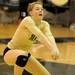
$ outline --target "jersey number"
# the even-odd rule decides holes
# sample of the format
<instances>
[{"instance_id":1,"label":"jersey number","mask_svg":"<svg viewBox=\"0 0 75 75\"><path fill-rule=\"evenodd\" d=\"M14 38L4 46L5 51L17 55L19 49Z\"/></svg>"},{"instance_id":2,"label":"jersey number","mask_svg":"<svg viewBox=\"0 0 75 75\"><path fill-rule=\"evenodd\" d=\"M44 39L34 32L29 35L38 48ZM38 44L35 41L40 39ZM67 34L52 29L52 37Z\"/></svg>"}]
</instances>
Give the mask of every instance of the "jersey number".
<instances>
[{"instance_id":1,"label":"jersey number","mask_svg":"<svg viewBox=\"0 0 75 75\"><path fill-rule=\"evenodd\" d=\"M37 39L37 36L33 34L32 34L30 38L29 39L29 40L34 41Z\"/></svg>"}]
</instances>

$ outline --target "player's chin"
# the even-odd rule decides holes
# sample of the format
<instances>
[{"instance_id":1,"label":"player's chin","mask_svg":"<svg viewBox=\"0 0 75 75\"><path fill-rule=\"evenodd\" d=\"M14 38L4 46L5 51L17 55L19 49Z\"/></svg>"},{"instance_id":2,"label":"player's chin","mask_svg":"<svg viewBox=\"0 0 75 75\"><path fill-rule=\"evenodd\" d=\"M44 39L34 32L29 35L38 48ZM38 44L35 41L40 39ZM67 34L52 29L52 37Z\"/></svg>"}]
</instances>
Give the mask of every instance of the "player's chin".
<instances>
[{"instance_id":1,"label":"player's chin","mask_svg":"<svg viewBox=\"0 0 75 75\"><path fill-rule=\"evenodd\" d=\"M42 19L44 17L42 15L38 15L40 16L38 17Z\"/></svg>"}]
</instances>

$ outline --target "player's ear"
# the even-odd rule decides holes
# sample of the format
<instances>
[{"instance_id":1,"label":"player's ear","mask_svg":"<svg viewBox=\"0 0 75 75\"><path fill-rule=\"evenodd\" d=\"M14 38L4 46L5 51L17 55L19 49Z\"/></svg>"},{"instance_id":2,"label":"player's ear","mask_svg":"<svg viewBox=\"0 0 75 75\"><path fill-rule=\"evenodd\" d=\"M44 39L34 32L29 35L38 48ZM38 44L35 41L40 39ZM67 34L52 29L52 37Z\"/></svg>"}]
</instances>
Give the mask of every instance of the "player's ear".
<instances>
[{"instance_id":1,"label":"player's ear","mask_svg":"<svg viewBox=\"0 0 75 75\"><path fill-rule=\"evenodd\" d=\"M33 13L34 12L30 11L28 13L31 17Z\"/></svg>"}]
</instances>

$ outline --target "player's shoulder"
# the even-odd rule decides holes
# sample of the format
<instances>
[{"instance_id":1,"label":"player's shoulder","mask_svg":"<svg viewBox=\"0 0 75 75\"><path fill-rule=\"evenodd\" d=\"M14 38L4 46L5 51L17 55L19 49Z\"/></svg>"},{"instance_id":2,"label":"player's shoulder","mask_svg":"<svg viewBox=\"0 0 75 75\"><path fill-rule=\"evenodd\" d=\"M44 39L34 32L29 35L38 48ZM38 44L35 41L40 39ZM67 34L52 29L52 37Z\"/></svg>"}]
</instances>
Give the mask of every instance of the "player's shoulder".
<instances>
[{"instance_id":1,"label":"player's shoulder","mask_svg":"<svg viewBox=\"0 0 75 75\"><path fill-rule=\"evenodd\" d=\"M46 25L50 25L49 24L47 21L43 20L42 19L42 24Z\"/></svg>"},{"instance_id":2,"label":"player's shoulder","mask_svg":"<svg viewBox=\"0 0 75 75\"><path fill-rule=\"evenodd\" d=\"M25 25L26 24L32 24L30 25L34 24L34 23L33 19L29 16L27 16L20 22Z\"/></svg>"},{"instance_id":3,"label":"player's shoulder","mask_svg":"<svg viewBox=\"0 0 75 75\"><path fill-rule=\"evenodd\" d=\"M21 21L24 23L34 23L33 19L29 16L27 16Z\"/></svg>"},{"instance_id":4,"label":"player's shoulder","mask_svg":"<svg viewBox=\"0 0 75 75\"><path fill-rule=\"evenodd\" d=\"M29 16L26 17L22 20L27 21L33 21L31 17Z\"/></svg>"}]
</instances>

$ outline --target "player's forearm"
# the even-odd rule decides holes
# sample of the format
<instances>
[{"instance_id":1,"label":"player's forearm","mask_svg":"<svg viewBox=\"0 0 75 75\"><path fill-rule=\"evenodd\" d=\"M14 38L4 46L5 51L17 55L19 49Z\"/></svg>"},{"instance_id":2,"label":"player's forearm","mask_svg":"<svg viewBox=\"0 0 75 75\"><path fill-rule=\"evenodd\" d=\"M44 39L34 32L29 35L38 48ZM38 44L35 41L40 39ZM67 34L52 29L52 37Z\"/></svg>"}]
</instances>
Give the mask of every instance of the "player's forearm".
<instances>
[{"instance_id":1,"label":"player's forearm","mask_svg":"<svg viewBox=\"0 0 75 75\"><path fill-rule=\"evenodd\" d=\"M53 40L50 40L40 33L38 35L40 36L39 40L40 38L40 40L44 45L45 46L47 47L50 52L51 52L52 56L58 57L59 55L59 50L55 42L54 37ZM43 36L41 36L41 35L42 35Z\"/></svg>"},{"instance_id":2,"label":"player's forearm","mask_svg":"<svg viewBox=\"0 0 75 75\"><path fill-rule=\"evenodd\" d=\"M54 38L52 34L48 28L48 31L45 32L45 36L47 37L49 41L52 45L52 49L51 52L53 53L57 53L55 54L59 55L59 50L56 43ZM47 30L47 29L46 28L46 30Z\"/></svg>"},{"instance_id":3,"label":"player's forearm","mask_svg":"<svg viewBox=\"0 0 75 75\"><path fill-rule=\"evenodd\" d=\"M53 50L57 52L59 55L59 50L57 45L53 36L50 37L49 35L49 40L52 44L53 46Z\"/></svg>"},{"instance_id":4,"label":"player's forearm","mask_svg":"<svg viewBox=\"0 0 75 75\"><path fill-rule=\"evenodd\" d=\"M43 33L38 29L34 28L33 30L32 28L32 32L37 36L39 41L46 47L49 49L47 50L53 50L54 46L53 48L53 45Z\"/></svg>"},{"instance_id":5,"label":"player's forearm","mask_svg":"<svg viewBox=\"0 0 75 75\"><path fill-rule=\"evenodd\" d=\"M39 40L42 44L48 48L48 50L52 50L52 45L48 39L47 40L47 36L46 38L45 36L40 30L39 32L35 32Z\"/></svg>"}]
</instances>

